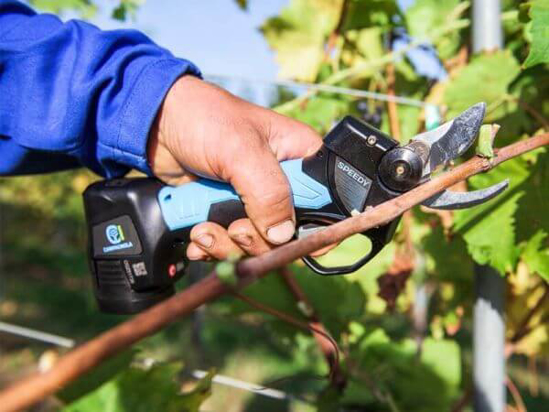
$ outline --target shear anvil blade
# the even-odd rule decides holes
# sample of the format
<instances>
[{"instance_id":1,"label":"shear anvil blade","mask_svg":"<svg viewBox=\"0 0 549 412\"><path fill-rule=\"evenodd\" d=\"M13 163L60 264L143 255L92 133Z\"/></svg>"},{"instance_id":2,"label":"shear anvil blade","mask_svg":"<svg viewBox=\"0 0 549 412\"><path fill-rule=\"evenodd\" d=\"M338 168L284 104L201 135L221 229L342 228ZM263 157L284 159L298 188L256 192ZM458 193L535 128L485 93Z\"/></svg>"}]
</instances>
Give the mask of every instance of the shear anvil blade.
<instances>
[{"instance_id":1,"label":"shear anvil blade","mask_svg":"<svg viewBox=\"0 0 549 412\"><path fill-rule=\"evenodd\" d=\"M446 190L422 202L422 205L435 209L448 210L469 208L483 203L493 198L501 193L508 187L509 180L507 179L503 181L487 188L468 192L455 192Z\"/></svg>"},{"instance_id":2,"label":"shear anvil blade","mask_svg":"<svg viewBox=\"0 0 549 412\"><path fill-rule=\"evenodd\" d=\"M417 135L410 141L422 143L428 151L428 158L423 171L423 176L428 177L435 168L457 158L467 150L474 142L478 134L484 118L486 109L486 103L479 103L472 106L450 121L445 123L437 128Z\"/></svg>"}]
</instances>

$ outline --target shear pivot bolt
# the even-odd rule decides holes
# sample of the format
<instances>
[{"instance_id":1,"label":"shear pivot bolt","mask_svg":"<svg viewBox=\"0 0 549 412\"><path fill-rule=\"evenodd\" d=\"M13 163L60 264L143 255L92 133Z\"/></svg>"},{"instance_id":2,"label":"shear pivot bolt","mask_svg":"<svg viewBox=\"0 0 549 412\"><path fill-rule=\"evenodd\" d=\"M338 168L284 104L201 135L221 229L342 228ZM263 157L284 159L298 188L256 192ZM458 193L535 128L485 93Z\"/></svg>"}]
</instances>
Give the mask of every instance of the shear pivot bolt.
<instances>
[{"instance_id":1,"label":"shear pivot bolt","mask_svg":"<svg viewBox=\"0 0 549 412\"><path fill-rule=\"evenodd\" d=\"M376 136L372 135L371 135L367 137L367 143L372 146L376 144L377 140Z\"/></svg>"},{"instance_id":2,"label":"shear pivot bolt","mask_svg":"<svg viewBox=\"0 0 549 412\"><path fill-rule=\"evenodd\" d=\"M405 167L402 165L398 165L396 168L396 174L399 175L403 175L405 172Z\"/></svg>"}]
</instances>

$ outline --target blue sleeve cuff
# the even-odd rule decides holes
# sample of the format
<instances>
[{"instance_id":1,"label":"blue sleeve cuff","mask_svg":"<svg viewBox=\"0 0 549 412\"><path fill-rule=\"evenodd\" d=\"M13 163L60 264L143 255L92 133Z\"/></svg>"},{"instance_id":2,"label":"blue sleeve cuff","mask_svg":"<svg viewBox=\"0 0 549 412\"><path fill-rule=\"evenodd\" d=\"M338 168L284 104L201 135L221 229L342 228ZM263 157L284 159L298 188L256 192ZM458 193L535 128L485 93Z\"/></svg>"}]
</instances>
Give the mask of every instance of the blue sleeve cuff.
<instances>
[{"instance_id":1,"label":"blue sleeve cuff","mask_svg":"<svg viewBox=\"0 0 549 412\"><path fill-rule=\"evenodd\" d=\"M113 157L117 162L138 170L150 176L153 175L147 156L147 145L150 130L159 109L167 93L175 81L183 75L187 74L201 77L200 70L192 63L183 59L167 58L152 63L145 67L135 81L131 94L123 110L120 122L120 126L115 147L113 147Z\"/></svg>"}]
</instances>

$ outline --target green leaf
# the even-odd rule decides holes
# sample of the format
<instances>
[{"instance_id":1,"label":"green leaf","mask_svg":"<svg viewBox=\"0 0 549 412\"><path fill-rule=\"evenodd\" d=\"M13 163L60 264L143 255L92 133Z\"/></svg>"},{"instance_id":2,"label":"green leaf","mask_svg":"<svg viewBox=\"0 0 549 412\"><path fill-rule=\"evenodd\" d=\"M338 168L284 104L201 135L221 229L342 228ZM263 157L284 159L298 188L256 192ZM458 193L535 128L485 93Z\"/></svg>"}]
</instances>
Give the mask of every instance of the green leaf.
<instances>
[{"instance_id":1,"label":"green leaf","mask_svg":"<svg viewBox=\"0 0 549 412\"><path fill-rule=\"evenodd\" d=\"M536 272L544 279L549 282L549 244L547 241L548 235L544 230L539 230L530 240L525 247L522 257L531 272Z\"/></svg>"},{"instance_id":2,"label":"green leaf","mask_svg":"<svg viewBox=\"0 0 549 412\"><path fill-rule=\"evenodd\" d=\"M331 129L335 120L340 118L349 112L351 104L351 100L345 96L322 93L314 97L307 101L302 105L291 111L283 114L288 115L296 119L308 124L321 133L324 133Z\"/></svg>"},{"instance_id":3,"label":"green leaf","mask_svg":"<svg viewBox=\"0 0 549 412\"><path fill-rule=\"evenodd\" d=\"M530 166L528 179L524 183L520 189L525 193L519 202L519 212L516 216L517 224L517 239L521 242L528 242L532 236L540 230L549 233L549 201L549 151L546 149L542 149L528 153L530 163L536 162L534 166Z\"/></svg>"},{"instance_id":4,"label":"green leaf","mask_svg":"<svg viewBox=\"0 0 549 412\"><path fill-rule=\"evenodd\" d=\"M247 10L248 6L248 1L246 0L235 0L236 3L241 10Z\"/></svg>"},{"instance_id":5,"label":"green leaf","mask_svg":"<svg viewBox=\"0 0 549 412\"><path fill-rule=\"evenodd\" d=\"M384 33L394 25L395 16L402 16L396 1L392 0L355 0L348 2L348 8L342 30L345 31L375 27L381 29Z\"/></svg>"},{"instance_id":6,"label":"green leaf","mask_svg":"<svg viewBox=\"0 0 549 412\"><path fill-rule=\"evenodd\" d=\"M276 59L280 66L280 76L308 82L315 81L324 56L324 44L329 33L336 27L341 11L341 1L321 0L292 0L288 6L281 11L280 15L269 19L262 25L261 30L268 43L276 51Z\"/></svg>"},{"instance_id":7,"label":"green leaf","mask_svg":"<svg viewBox=\"0 0 549 412\"><path fill-rule=\"evenodd\" d=\"M65 403L70 403L94 390L112 378L122 370L128 368L138 350L130 349L104 362L57 393L57 397Z\"/></svg>"},{"instance_id":8,"label":"green leaf","mask_svg":"<svg viewBox=\"0 0 549 412\"><path fill-rule=\"evenodd\" d=\"M367 410L390 410L382 399L391 398L400 411L422 411L449 410L461 382L461 364L459 347L455 342L447 340L436 341L430 338L425 340L420 359L417 358L417 345L410 339L399 341L392 341L382 329L376 329L364 337L352 350L351 356L359 370L358 376L366 376L370 379L353 378L346 389L342 400L343 404L353 404L368 405Z\"/></svg>"},{"instance_id":9,"label":"green leaf","mask_svg":"<svg viewBox=\"0 0 549 412\"><path fill-rule=\"evenodd\" d=\"M417 0L405 12L406 23L409 34L413 37L425 39L431 37L433 33L442 29L448 24L450 16L459 4L459 0ZM458 48L460 41L459 32L453 32L439 39L435 45L439 53L440 57L444 59L450 57Z\"/></svg>"},{"instance_id":10,"label":"green leaf","mask_svg":"<svg viewBox=\"0 0 549 412\"><path fill-rule=\"evenodd\" d=\"M454 230L462 235L467 244L468 251L476 262L480 264L490 264L503 274L513 269L519 255L515 233L515 214L518 208L518 201L524 194L521 186L528 177L529 169L528 162L523 158L516 158L500 165L489 173L475 176L468 181L472 189L478 189L500 182L506 178L510 178L510 187L502 194L490 201L476 207L456 212Z\"/></svg>"},{"instance_id":11,"label":"green leaf","mask_svg":"<svg viewBox=\"0 0 549 412\"><path fill-rule=\"evenodd\" d=\"M500 51L490 54L484 54L474 57L470 64L457 73L456 77L451 79L444 93L444 101L448 106L447 116L451 118L456 116L470 106L479 102L486 102L488 106L487 115L485 121L491 121L500 117L506 113L501 103L506 97L508 88L510 84L520 71L520 66L512 54L507 51Z\"/></svg>"},{"instance_id":12,"label":"green leaf","mask_svg":"<svg viewBox=\"0 0 549 412\"><path fill-rule=\"evenodd\" d=\"M321 320L331 333L336 337L344 331L352 320L361 316L365 307L365 296L358 282L349 281L344 277L322 277L313 275L308 268L292 264L292 270L298 283ZM305 320L296 300L281 277L274 273L254 283L244 290L245 295L264 304L301 320ZM257 310L240 301L231 301L230 310L234 313L243 313ZM282 328L281 332L295 333L296 329L292 326L291 329ZM336 304L336 302L345 302L345 304ZM279 321L274 319L279 326Z\"/></svg>"},{"instance_id":13,"label":"green leaf","mask_svg":"<svg viewBox=\"0 0 549 412\"><path fill-rule=\"evenodd\" d=\"M119 5L114 9L112 13L112 17L117 20L124 21L129 17L134 18L136 14L139 7L140 7L144 0L120 0Z\"/></svg>"},{"instance_id":14,"label":"green leaf","mask_svg":"<svg viewBox=\"0 0 549 412\"><path fill-rule=\"evenodd\" d=\"M339 389L332 386L328 386L321 392L316 401L316 405L317 407L316 412L340 412L339 403L341 394Z\"/></svg>"},{"instance_id":15,"label":"green leaf","mask_svg":"<svg viewBox=\"0 0 549 412\"><path fill-rule=\"evenodd\" d=\"M460 350L459 346L455 341L449 340L436 340L432 338L426 338L423 343L421 355L421 359L424 364L430 366L433 371L440 377L445 380L448 387L454 388L458 388L461 381L461 367Z\"/></svg>"},{"instance_id":16,"label":"green leaf","mask_svg":"<svg viewBox=\"0 0 549 412\"><path fill-rule=\"evenodd\" d=\"M215 369L210 369L206 375L201 379L197 382L193 389L180 395L181 403L186 410L190 412L197 412L200 410L200 406L211 396L211 391L212 381L215 375Z\"/></svg>"},{"instance_id":17,"label":"green leaf","mask_svg":"<svg viewBox=\"0 0 549 412\"><path fill-rule=\"evenodd\" d=\"M532 38L530 51L524 63L524 67L530 67L537 64L549 62L549 2L546 0L535 0L530 2L529 15L531 19L531 25L529 31Z\"/></svg>"},{"instance_id":18,"label":"green leaf","mask_svg":"<svg viewBox=\"0 0 549 412\"><path fill-rule=\"evenodd\" d=\"M223 261L218 263L215 267L215 271L218 278L225 284L231 287L235 287L238 283L238 278L236 274L235 267L235 263L227 260L228 261Z\"/></svg>"},{"instance_id":19,"label":"green leaf","mask_svg":"<svg viewBox=\"0 0 549 412\"><path fill-rule=\"evenodd\" d=\"M480 264L490 264L502 274L512 271L518 257L518 252L515 245L514 214L518 207L517 202L521 194L516 194L492 208L483 207L481 211L473 211L467 218L462 211L456 221L456 228L463 236L467 244L468 250L475 261Z\"/></svg>"},{"instance_id":20,"label":"green leaf","mask_svg":"<svg viewBox=\"0 0 549 412\"><path fill-rule=\"evenodd\" d=\"M150 411L197 412L203 401L209 396L212 376L212 372L202 379L192 391L184 394L180 394L179 386L175 379L181 368L181 363L167 363L152 366L150 369L130 368L120 373L116 377L89 394L66 407L63 411L70 412L102 411L107 412L146 412Z\"/></svg>"},{"instance_id":21,"label":"green leaf","mask_svg":"<svg viewBox=\"0 0 549 412\"><path fill-rule=\"evenodd\" d=\"M359 318L364 312L366 302L365 295L359 283L355 281L351 281L342 277L333 277L327 278L319 276L314 276L308 268L300 267L295 269L296 279L306 294L312 306L317 312L321 320L332 333L337 336L347 329L347 325L353 320ZM336 304L336 302L345 302L345 304Z\"/></svg>"},{"instance_id":22,"label":"green leaf","mask_svg":"<svg viewBox=\"0 0 549 412\"><path fill-rule=\"evenodd\" d=\"M499 125L491 125L482 125L479 132L478 143L476 149L476 154L480 156L491 160L494 156L493 145L494 139L499 129Z\"/></svg>"},{"instance_id":23,"label":"green leaf","mask_svg":"<svg viewBox=\"0 0 549 412\"><path fill-rule=\"evenodd\" d=\"M80 14L81 18L87 19L93 17L97 11L97 7L88 0L31 0L30 3L37 8L41 10L55 13L59 13L70 10L76 11Z\"/></svg>"},{"instance_id":24,"label":"green leaf","mask_svg":"<svg viewBox=\"0 0 549 412\"><path fill-rule=\"evenodd\" d=\"M368 60L373 60L381 58L385 52L382 41L382 30L378 27L370 27L358 31L355 42L356 47L360 54Z\"/></svg>"},{"instance_id":25,"label":"green leaf","mask_svg":"<svg viewBox=\"0 0 549 412\"><path fill-rule=\"evenodd\" d=\"M438 225L429 232L422 240L422 244L427 260L427 272L441 282L449 282L455 286L455 293L452 298L455 305L459 305L465 300L470 298L472 290L471 279L471 273L473 273L473 261L467 251L466 244L462 238L458 236L453 236L448 239L444 236L442 228Z\"/></svg>"},{"instance_id":26,"label":"green leaf","mask_svg":"<svg viewBox=\"0 0 549 412\"><path fill-rule=\"evenodd\" d=\"M446 23L448 15L459 4L459 0L416 0L413 5L407 8L405 14L408 31L412 37L427 38L432 31L439 29Z\"/></svg>"}]
</instances>

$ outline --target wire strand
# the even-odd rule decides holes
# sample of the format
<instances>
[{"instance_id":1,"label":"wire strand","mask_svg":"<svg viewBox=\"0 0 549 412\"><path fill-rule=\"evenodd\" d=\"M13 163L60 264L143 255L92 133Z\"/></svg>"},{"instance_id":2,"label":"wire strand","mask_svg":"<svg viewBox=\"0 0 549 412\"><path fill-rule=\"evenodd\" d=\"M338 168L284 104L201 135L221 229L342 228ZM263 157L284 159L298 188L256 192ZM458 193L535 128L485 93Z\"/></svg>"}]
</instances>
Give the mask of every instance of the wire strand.
<instances>
[{"instance_id":1,"label":"wire strand","mask_svg":"<svg viewBox=\"0 0 549 412\"><path fill-rule=\"evenodd\" d=\"M251 83L255 83L286 87L292 87L310 90L341 94L357 97L368 98L381 101L390 102L394 102L398 104L420 107L436 106L416 99L403 96L394 96L382 93L372 92L364 90L337 86L292 81L288 80L273 80L250 78L239 76L233 76L218 74L206 74L205 78L214 80L215 79L223 81L237 81Z\"/></svg>"},{"instance_id":2,"label":"wire strand","mask_svg":"<svg viewBox=\"0 0 549 412\"><path fill-rule=\"evenodd\" d=\"M15 325L9 324L4 322L0 322L0 332L3 332L31 339L53 344L62 347L71 348L75 346L75 341L71 339L66 338L52 334L31 329Z\"/></svg>"}]
</instances>

